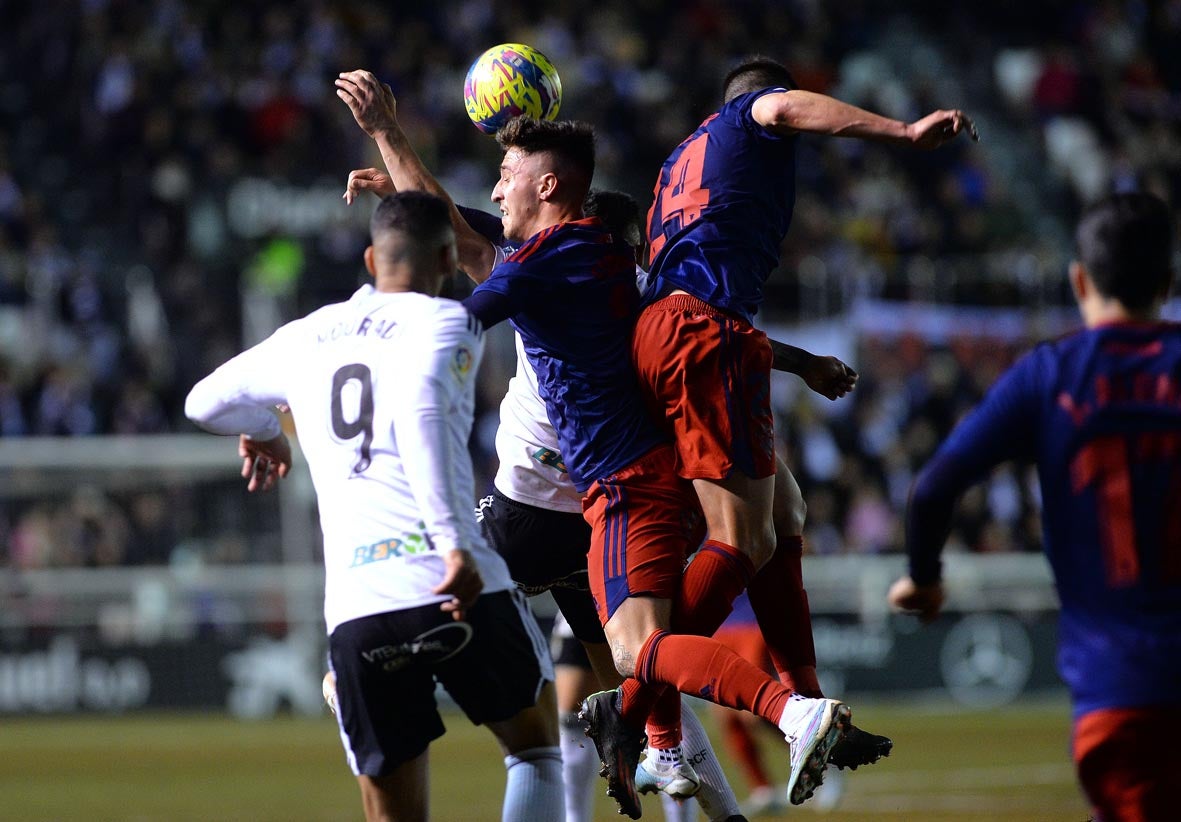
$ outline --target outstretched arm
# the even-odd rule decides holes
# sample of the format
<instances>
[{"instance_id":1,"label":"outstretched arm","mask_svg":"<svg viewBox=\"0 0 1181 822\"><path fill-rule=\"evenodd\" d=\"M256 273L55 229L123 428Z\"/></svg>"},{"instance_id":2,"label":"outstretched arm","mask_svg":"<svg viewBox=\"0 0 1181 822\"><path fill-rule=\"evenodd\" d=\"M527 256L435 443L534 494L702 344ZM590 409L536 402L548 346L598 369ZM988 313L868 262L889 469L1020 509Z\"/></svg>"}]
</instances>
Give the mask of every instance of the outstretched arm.
<instances>
[{"instance_id":1,"label":"outstretched arm","mask_svg":"<svg viewBox=\"0 0 1181 822\"><path fill-rule=\"evenodd\" d=\"M192 388L184 403L186 416L204 430L221 435L240 435L238 453L243 460L242 477L247 480L249 491L269 491L280 478L287 476L292 464L291 448L274 413L275 405L287 403L285 388L287 383L284 365L290 355L290 345L282 340L282 329L273 336L228 361Z\"/></svg>"},{"instance_id":2,"label":"outstretched arm","mask_svg":"<svg viewBox=\"0 0 1181 822\"><path fill-rule=\"evenodd\" d=\"M965 129L974 141L979 138L971 118L958 109L936 111L911 124L882 116L822 94L802 90L768 93L756 100L751 110L753 118L766 128L785 135L800 132L859 138L912 146L921 149L934 149L953 139Z\"/></svg>"},{"instance_id":3,"label":"outstretched arm","mask_svg":"<svg viewBox=\"0 0 1181 822\"><path fill-rule=\"evenodd\" d=\"M856 385L859 374L836 357L815 355L805 350L769 338L773 353L772 369L795 374L802 378L811 390L831 400L835 400L848 394Z\"/></svg>"},{"instance_id":4,"label":"outstretched arm","mask_svg":"<svg viewBox=\"0 0 1181 822\"><path fill-rule=\"evenodd\" d=\"M335 83L338 95L349 107L358 125L375 140L387 169L391 186L397 191L422 190L443 198L450 204L452 221L456 234L460 266L477 284L486 279L493 266L494 250L490 242L471 228L460 214L447 192L422 162L397 121L396 100L389 85L381 83L369 71L357 70L341 73ZM350 189L354 188L354 176L350 174Z\"/></svg>"}]
</instances>

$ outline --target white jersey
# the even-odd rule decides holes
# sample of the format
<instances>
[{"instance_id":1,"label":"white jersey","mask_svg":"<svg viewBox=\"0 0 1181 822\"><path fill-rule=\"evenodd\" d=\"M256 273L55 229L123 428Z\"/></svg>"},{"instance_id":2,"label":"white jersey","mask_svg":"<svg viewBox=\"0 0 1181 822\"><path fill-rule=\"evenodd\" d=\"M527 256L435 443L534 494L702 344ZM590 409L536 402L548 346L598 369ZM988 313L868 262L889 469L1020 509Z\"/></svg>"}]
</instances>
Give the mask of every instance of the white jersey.
<instances>
[{"instance_id":1,"label":"white jersey","mask_svg":"<svg viewBox=\"0 0 1181 822\"><path fill-rule=\"evenodd\" d=\"M330 634L341 621L448 600L432 591L444 578L443 551L465 547L475 556L488 593L513 587L505 562L487 546L471 513L475 493L468 443L474 412L474 378L483 347L480 324L457 302L416 293L382 293L366 285L346 302L327 306L276 331L270 338L226 363L194 388L186 404L186 414L204 428L220 434L244 433L259 439L277 436L280 425L268 408L283 402L290 406L318 496L326 569L325 619Z\"/></svg>"},{"instance_id":2,"label":"white jersey","mask_svg":"<svg viewBox=\"0 0 1181 822\"><path fill-rule=\"evenodd\" d=\"M500 406L500 423L496 434L495 445L499 466L494 482L497 489L507 497L518 502L550 510L580 513L582 495L571 482L560 453L555 430L549 420L544 402L539 398L536 374L526 357L520 335L515 333L517 368Z\"/></svg>"}]
</instances>

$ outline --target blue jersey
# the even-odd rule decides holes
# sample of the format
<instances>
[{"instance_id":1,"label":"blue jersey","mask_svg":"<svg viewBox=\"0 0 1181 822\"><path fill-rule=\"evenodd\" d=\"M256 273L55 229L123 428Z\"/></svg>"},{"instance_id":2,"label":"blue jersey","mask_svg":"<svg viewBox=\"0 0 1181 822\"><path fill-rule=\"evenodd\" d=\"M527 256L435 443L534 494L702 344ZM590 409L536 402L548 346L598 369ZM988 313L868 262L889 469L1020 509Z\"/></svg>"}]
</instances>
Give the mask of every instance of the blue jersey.
<instances>
[{"instance_id":1,"label":"blue jersey","mask_svg":"<svg viewBox=\"0 0 1181 822\"><path fill-rule=\"evenodd\" d=\"M571 480L583 492L596 480L618 472L666 440L644 406L630 355L630 338L639 304L632 247L613 238L595 217L545 228L512 253L464 303L486 327L508 317L521 336L525 352L537 376L539 393L555 430Z\"/></svg>"},{"instance_id":2,"label":"blue jersey","mask_svg":"<svg viewBox=\"0 0 1181 822\"><path fill-rule=\"evenodd\" d=\"M679 288L715 307L752 319L762 302L764 282L779 263L781 243L789 228L795 197L795 138L775 134L754 121L751 110L759 96L785 90L770 88L736 97L707 119L666 160L660 172L648 218L652 282L650 298Z\"/></svg>"},{"instance_id":3,"label":"blue jersey","mask_svg":"<svg viewBox=\"0 0 1181 822\"><path fill-rule=\"evenodd\" d=\"M906 522L913 578L921 584L939 577L938 553L947 534L952 505L960 493L1003 459L1021 459L1037 462L1043 502L1044 547L1054 573L1061 603L1058 669L1071 690L1077 715L1098 709L1181 702L1181 324L1126 324L1103 326L1040 345L1000 378L980 406L955 429L916 481Z\"/></svg>"},{"instance_id":4,"label":"blue jersey","mask_svg":"<svg viewBox=\"0 0 1181 822\"><path fill-rule=\"evenodd\" d=\"M757 618L747 592L743 590L734 600L732 610L723 623L723 628L758 628Z\"/></svg>"}]
</instances>

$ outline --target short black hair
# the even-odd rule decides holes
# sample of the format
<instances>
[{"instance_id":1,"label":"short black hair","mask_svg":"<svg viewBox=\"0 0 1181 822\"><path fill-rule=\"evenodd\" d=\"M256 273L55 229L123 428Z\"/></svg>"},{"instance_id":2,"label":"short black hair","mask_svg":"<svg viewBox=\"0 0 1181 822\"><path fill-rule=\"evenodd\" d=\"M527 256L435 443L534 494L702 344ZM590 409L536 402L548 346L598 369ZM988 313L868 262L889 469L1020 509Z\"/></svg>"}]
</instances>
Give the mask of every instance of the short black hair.
<instances>
[{"instance_id":1,"label":"short black hair","mask_svg":"<svg viewBox=\"0 0 1181 822\"><path fill-rule=\"evenodd\" d=\"M728 72L723 82L723 101L728 102L738 96L766 88L781 87L787 89L793 89L797 87L791 72L782 64L764 55L754 55L747 58Z\"/></svg>"},{"instance_id":2,"label":"short black hair","mask_svg":"<svg viewBox=\"0 0 1181 822\"><path fill-rule=\"evenodd\" d=\"M384 197L374 211L370 221L371 239L376 243L391 232L398 232L409 241L403 246L406 250L433 251L444 242L452 229L450 207L446 201L435 195L423 191L407 190Z\"/></svg>"},{"instance_id":3,"label":"short black hair","mask_svg":"<svg viewBox=\"0 0 1181 822\"><path fill-rule=\"evenodd\" d=\"M549 152L584 176L588 187L595 170L595 134L592 126L586 122L566 120L558 121L541 120L525 116L517 116L498 130L496 137L501 149L519 148L527 154Z\"/></svg>"},{"instance_id":4,"label":"short black hair","mask_svg":"<svg viewBox=\"0 0 1181 822\"><path fill-rule=\"evenodd\" d=\"M1075 236L1078 259L1085 267L1098 292L1107 298L1117 300L1126 308L1134 311L1145 309L1166 296L1172 279L1172 219L1168 206L1157 196L1141 192L1109 195L1087 208L1081 217Z\"/></svg>"},{"instance_id":5,"label":"short black hair","mask_svg":"<svg viewBox=\"0 0 1181 822\"><path fill-rule=\"evenodd\" d=\"M640 247L644 242L643 217L639 203L634 197L622 191L592 189L586 196L583 207L583 213L589 217L597 217L603 222L610 233L634 248Z\"/></svg>"}]
</instances>

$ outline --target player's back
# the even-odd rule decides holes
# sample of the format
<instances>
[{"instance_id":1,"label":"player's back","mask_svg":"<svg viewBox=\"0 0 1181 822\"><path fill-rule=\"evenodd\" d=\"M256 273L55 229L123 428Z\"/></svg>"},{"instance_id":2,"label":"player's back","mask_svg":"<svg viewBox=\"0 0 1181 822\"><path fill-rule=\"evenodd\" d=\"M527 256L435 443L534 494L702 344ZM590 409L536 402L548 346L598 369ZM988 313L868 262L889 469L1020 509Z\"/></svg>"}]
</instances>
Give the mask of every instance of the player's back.
<instances>
[{"instance_id":1,"label":"player's back","mask_svg":"<svg viewBox=\"0 0 1181 822\"><path fill-rule=\"evenodd\" d=\"M1076 693L1076 710L1099 707L1114 694L1151 702L1163 666L1176 683L1181 672L1181 326L1170 324L1118 324L1087 330L1039 347L1031 356L1030 371L1043 381L1040 433L1036 446L1041 480L1046 553L1053 568L1062 604L1060 668Z\"/></svg>"},{"instance_id":2,"label":"player's back","mask_svg":"<svg viewBox=\"0 0 1181 822\"><path fill-rule=\"evenodd\" d=\"M300 443L315 484L325 541L326 608L329 630L340 619L443 600L429 591L442 580L443 564L436 548L428 534L444 534L475 554L489 592L510 586L502 560L488 549L470 512L475 495L471 461L467 448L474 410L474 376L483 348L478 325L459 303L412 292L382 293L366 287L348 301L326 307L282 329L276 337L284 341L296 361L287 392ZM427 487L421 469L429 462L441 470L442 487ZM432 516L442 519L441 528L426 525Z\"/></svg>"},{"instance_id":3,"label":"player's back","mask_svg":"<svg viewBox=\"0 0 1181 822\"><path fill-rule=\"evenodd\" d=\"M674 150L660 171L648 220L652 281L657 289L679 288L718 308L733 311L751 319L761 303L763 283L779 263L781 242L790 224L795 195L795 139L774 134L755 122L750 109L762 95L784 89L766 89L733 98Z\"/></svg>"}]
</instances>

